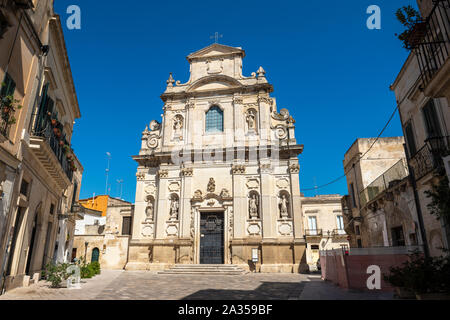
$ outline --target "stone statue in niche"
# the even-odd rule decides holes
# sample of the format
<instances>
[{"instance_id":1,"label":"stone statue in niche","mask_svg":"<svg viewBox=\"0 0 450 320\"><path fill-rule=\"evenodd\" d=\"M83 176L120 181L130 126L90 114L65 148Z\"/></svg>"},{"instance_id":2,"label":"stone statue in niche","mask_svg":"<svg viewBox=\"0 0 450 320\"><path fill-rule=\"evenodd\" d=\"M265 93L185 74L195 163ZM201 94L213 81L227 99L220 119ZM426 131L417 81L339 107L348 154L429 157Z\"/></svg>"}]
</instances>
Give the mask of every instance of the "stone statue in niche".
<instances>
[{"instance_id":1,"label":"stone statue in niche","mask_svg":"<svg viewBox=\"0 0 450 320\"><path fill-rule=\"evenodd\" d=\"M182 117L178 116L174 118L174 123L173 127L174 131L174 136L177 137L181 137L182 135L183 121Z\"/></svg>"},{"instance_id":2,"label":"stone statue in niche","mask_svg":"<svg viewBox=\"0 0 450 320\"><path fill-rule=\"evenodd\" d=\"M248 127L248 131L256 131L256 116L254 111L252 110L248 112L246 120L247 120Z\"/></svg>"},{"instance_id":3,"label":"stone statue in niche","mask_svg":"<svg viewBox=\"0 0 450 320\"><path fill-rule=\"evenodd\" d=\"M257 196L254 194L250 196L249 205L249 210L250 218L253 219L258 219L259 217L259 213L258 215L259 210L259 206Z\"/></svg>"},{"instance_id":4,"label":"stone statue in niche","mask_svg":"<svg viewBox=\"0 0 450 320\"><path fill-rule=\"evenodd\" d=\"M210 178L207 188L207 191L211 193L214 193L216 188L216 186L214 178Z\"/></svg>"},{"instance_id":5,"label":"stone statue in niche","mask_svg":"<svg viewBox=\"0 0 450 320\"><path fill-rule=\"evenodd\" d=\"M154 207L152 202L149 202L147 207L146 210L146 219L149 221L153 221L154 215Z\"/></svg>"},{"instance_id":6,"label":"stone statue in niche","mask_svg":"<svg viewBox=\"0 0 450 320\"><path fill-rule=\"evenodd\" d=\"M178 200L176 197L172 197L170 207L170 220L177 220L178 218L179 207Z\"/></svg>"},{"instance_id":7,"label":"stone statue in niche","mask_svg":"<svg viewBox=\"0 0 450 320\"><path fill-rule=\"evenodd\" d=\"M288 206L289 204L288 200L286 195L282 195L281 197L280 204L280 212L281 218L289 218Z\"/></svg>"}]
</instances>

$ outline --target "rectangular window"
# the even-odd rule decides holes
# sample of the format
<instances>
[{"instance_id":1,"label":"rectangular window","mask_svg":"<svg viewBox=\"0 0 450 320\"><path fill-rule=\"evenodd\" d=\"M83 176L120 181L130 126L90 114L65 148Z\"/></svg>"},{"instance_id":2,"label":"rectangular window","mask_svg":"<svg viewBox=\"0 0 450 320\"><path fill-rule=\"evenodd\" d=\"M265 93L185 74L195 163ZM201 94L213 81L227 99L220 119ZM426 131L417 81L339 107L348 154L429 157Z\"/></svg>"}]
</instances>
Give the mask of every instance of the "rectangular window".
<instances>
[{"instance_id":1,"label":"rectangular window","mask_svg":"<svg viewBox=\"0 0 450 320\"><path fill-rule=\"evenodd\" d=\"M430 99L428 103L426 104L422 110L423 115L428 139L431 138L441 137L441 131L435 105L433 99Z\"/></svg>"},{"instance_id":2,"label":"rectangular window","mask_svg":"<svg viewBox=\"0 0 450 320\"><path fill-rule=\"evenodd\" d=\"M131 235L131 217L123 217L122 231L122 235Z\"/></svg>"},{"instance_id":3,"label":"rectangular window","mask_svg":"<svg viewBox=\"0 0 450 320\"><path fill-rule=\"evenodd\" d=\"M28 194L29 184L25 179L23 179L21 185L20 190L20 194L26 197L27 197Z\"/></svg>"},{"instance_id":4,"label":"rectangular window","mask_svg":"<svg viewBox=\"0 0 450 320\"><path fill-rule=\"evenodd\" d=\"M51 204L50 211L50 215L53 215L55 210L55 208L54 204Z\"/></svg>"},{"instance_id":5,"label":"rectangular window","mask_svg":"<svg viewBox=\"0 0 450 320\"><path fill-rule=\"evenodd\" d=\"M344 228L345 230L343 216L337 216L337 227L339 234L345 233Z\"/></svg>"},{"instance_id":6,"label":"rectangular window","mask_svg":"<svg viewBox=\"0 0 450 320\"><path fill-rule=\"evenodd\" d=\"M363 247L362 244L362 240L361 239L357 239L357 244L358 248L362 248Z\"/></svg>"},{"instance_id":7,"label":"rectangular window","mask_svg":"<svg viewBox=\"0 0 450 320\"><path fill-rule=\"evenodd\" d=\"M412 123L413 122L409 121L405 128L405 136L408 149L410 158L411 158L416 155L417 151L413 128Z\"/></svg>"},{"instance_id":8,"label":"rectangular window","mask_svg":"<svg viewBox=\"0 0 450 320\"><path fill-rule=\"evenodd\" d=\"M357 207L356 202L355 192L353 183L351 183L350 186L351 199L352 199L353 208L356 208Z\"/></svg>"},{"instance_id":9,"label":"rectangular window","mask_svg":"<svg viewBox=\"0 0 450 320\"><path fill-rule=\"evenodd\" d=\"M392 236L392 246L396 247L401 246L405 246L405 240L403 231L403 227L399 226L401 227L392 228L391 232Z\"/></svg>"},{"instance_id":10,"label":"rectangular window","mask_svg":"<svg viewBox=\"0 0 450 320\"><path fill-rule=\"evenodd\" d=\"M16 84L12 78L7 72L2 83L0 94L3 97L10 96L14 95Z\"/></svg>"},{"instance_id":11,"label":"rectangular window","mask_svg":"<svg viewBox=\"0 0 450 320\"><path fill-rule=\"evenodd\" d=\"M355 226L355 234L359 236L360 234L361 236L360 227L359 226Z\"/></svg>"},{"instance_id":12,"label":"rectangular window","mask_svg":"<svg viewBox=\"0 0 450 320\"><path fill-rule=\"evenodd\" d=\"M314 216L309 216L308 219L308 226L310 235L317 235L317 218Z\"/></svg>"}]
</instances>

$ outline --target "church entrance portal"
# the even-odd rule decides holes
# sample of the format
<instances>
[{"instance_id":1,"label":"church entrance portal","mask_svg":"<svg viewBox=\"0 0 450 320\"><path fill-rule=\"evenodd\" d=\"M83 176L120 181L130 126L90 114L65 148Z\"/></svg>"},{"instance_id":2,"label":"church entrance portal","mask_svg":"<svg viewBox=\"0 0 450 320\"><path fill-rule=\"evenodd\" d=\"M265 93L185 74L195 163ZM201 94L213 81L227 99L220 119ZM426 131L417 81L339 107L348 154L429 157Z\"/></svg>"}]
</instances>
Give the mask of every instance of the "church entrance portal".
<instances>
[{"instance_id":1,"label":"church entrance portal","mask_svg":"<svg viewBox=\"0 0 450 320\"><path fill-rule=\"evenodd\" d=\"M200 230L200 264L224 264L224 212L218 212L220 213L214 212L216 213L201 213Z\"/></svg>"}]
</instances>

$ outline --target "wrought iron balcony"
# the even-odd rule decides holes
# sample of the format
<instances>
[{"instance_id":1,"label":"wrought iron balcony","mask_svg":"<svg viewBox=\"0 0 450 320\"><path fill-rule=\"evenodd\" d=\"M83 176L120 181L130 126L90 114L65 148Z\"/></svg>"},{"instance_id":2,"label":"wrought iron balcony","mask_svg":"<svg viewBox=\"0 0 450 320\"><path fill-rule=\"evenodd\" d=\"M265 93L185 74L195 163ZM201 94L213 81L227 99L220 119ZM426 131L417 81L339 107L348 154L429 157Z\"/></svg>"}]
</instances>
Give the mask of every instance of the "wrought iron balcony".
<instances>
[{"instance_id":1,"label":"wrought iron balcony","mask_svg":"<svg viewBox=\"0 0 450 320\"><path fill-rule=\"evenodd\" d=\"M414 173L415 180L420 180L428 174L434 171L440 172L440 170L444 169L444 164L442 158L450 153L450 136L443 137L439 137L431 138L427 140L425 145L409 160L410 165Z\"/></svg>"},{"instance_id":2,"label":"wrought iron balcony","mask_svg":"<svg viewBox=\"0 0 450 320\"><path fill-rule=\"evenodd\" d=\"M361 207L365 207L364 206L386 190L392 187L397 183L407 177L409 174L406 162L406 159L402 159L376 179L365 189L360 193L360 201Z\"/></svg>"},{"instance_id":3,"label":"wrought iron balcony","mask_svg":"<svg viewBox=\"0 0 450 320\"><path fill-rule=\"evenodd\" d=\"M450 41L450 0L433 0L434 6L430 14L425 21L417 23L411 33L409 39L409 46L415 53L417 57L421 72L422 88L424 91L436 75L443 67L446 62L449 63Z\"/></svg>"},{"instance_id":4,"label":"wrought iron balcony","mask_svg":"<svg viewBox=\"0 0 450 320\"><path fill-rule=\"evenodd\" d=\"M322 230L323 229L306 229L305 231L305 235L308 237L321 237L323 233Z\"/></svg>"},{"instance_id":5,"label":"wrought iron balcony","mask_svg":"<svg viewBox=\"0 0 450 320\"><path fill-rule=\"evenodd\" d=\"M73 171L68 158L64 149L67 144L64 138L58 137L54 131L55 131L50 119L46 117L42 122L37 124L32 136L30 139L31 147L48 171L58 182L63 189L71 183L73 176ZM65 142L62 145L61 141Z\"/></svg>"},{"instance_id":6,"label":"wrought iron balcony","mask_svg":"<svg viewBox=\"0 0 450 320\"><path fill-rule=\"evenodd\" d=\"M347 234L345 230L343 229L334 229L332 233L332 236L335 237L345 237L343 238L347 237Z\"/></svg>"}]
</instances>

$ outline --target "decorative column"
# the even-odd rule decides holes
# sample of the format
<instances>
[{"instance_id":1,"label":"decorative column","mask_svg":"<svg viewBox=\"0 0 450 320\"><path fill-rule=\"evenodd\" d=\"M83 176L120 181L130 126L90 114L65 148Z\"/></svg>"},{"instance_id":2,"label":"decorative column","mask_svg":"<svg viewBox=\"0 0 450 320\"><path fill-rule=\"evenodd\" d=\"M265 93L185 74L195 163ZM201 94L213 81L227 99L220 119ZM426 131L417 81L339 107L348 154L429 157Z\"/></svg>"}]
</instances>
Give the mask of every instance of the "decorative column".
<instances>
[{"instance_id":1,"label":"decorative column","mask_svg":"<svg viewBox=\"0 0 450 320\"><path fill-rule=\"evenodd\" d=\"M181 224L180 237L186 239L190 238L191 211L192 187L193 173L193 168L183 168L180 173L182 181L181 182L181 188L180 211L180 218Z\"/></svg>"},{"instance_id":2,"label":"decorative column","mask_svg":"<svg viewBox=\"0 0 450 320\"><path fill-rule=\"evenodd\" d=\"M169 218L169 195L167 191L168 189L168 178L169 174L168 170L160 170L158 174L159 178L158 203L157 207L156 224L156 238L161 239L166 238L166 222Z\"/></svg>"},{"instance_id":3,"label":"decorative column","mask_svg":"<svg viewBox=\"0 0 450 320\"><path fill-rule=\"evenodd\" d=\"M303 239L304 234L304 230L302 218L301 196L300 189L299 175L300 167L297 160L290 161L289 169L291 184L291 191L292 205L291 209L292 214L292 218L294 221L294 239Z\"/></svg>"},{"instance_id":4,"label":"decorative column","mask_svg":"<svg viewBox=\"0 0 450 320\"><path fill-rule=\"evenodd\" d=\"M245 166L241 165L235 165L232 167L233 177L233 192L234 214L234 239L243 239L246 235L245 228L247 217L247 198L245 184L245 174L246 170Z\"/></svg>"},{"instance_id":5,"label":"decorative column","mask_svg":"<svg viewBox=\"0 0 450 320\"><path fill-rule=\"evenodd\" d=\"M273 238L277 236L276 229L276 224L278 212L277 208L276 199L276 195L274 195L273 180L271 175L272 171L272 167L270 163L264 163L260 165L261 187L260 185L262 203L261 206L261 216L263 224L263 238Z\"/></svg>"}]
</instances>

